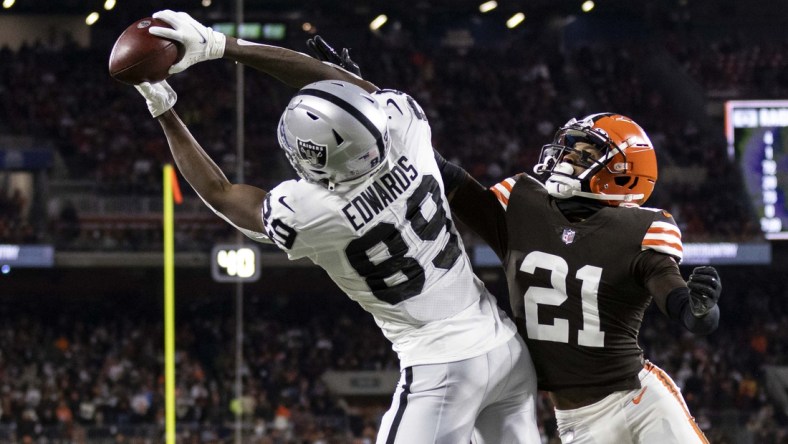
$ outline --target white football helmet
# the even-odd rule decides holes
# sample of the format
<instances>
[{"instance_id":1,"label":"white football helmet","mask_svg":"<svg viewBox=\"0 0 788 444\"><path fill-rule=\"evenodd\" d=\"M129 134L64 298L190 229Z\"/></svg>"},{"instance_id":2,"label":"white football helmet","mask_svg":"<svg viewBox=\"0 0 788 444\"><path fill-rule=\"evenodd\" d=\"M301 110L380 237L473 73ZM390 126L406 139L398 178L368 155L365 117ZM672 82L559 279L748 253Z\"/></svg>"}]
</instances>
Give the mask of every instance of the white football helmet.
<instances>
[{"instance_id":1,"label":"white football helmet","mask_svg":"<svg viewBox=\"0 0 788 444\"><path fill-rule=\"evenodd\" d=\"M293 167L301 178L309 182L322 184L332 190L337 183L349 181L370 175L382 166L391 145L388 129L388 117L374 98L362 88L348 82L331 80L315 82L304 87L292 98L280 119L278 127L279 143Z\"/></svg>"}]
</instances>

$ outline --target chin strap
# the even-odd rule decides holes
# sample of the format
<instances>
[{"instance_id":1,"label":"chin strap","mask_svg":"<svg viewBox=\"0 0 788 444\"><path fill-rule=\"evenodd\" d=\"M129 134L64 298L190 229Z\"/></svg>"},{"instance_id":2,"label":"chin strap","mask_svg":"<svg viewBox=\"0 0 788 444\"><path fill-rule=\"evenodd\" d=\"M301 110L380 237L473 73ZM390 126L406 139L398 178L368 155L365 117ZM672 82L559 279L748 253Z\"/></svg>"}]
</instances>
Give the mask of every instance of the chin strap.
<instances>
[{"instance_id":1,"label":"chin strap","mask_svg":"<svg viewBox=\"0 0 788 444\"><path fill-rule=\"evenodd\" d=\"M561 199L569 198L575 195L575 193L579 192L580 184L579 180L564 176L555 176L555 175L548 178L545 184L546 189L551 196Z\"/></svg>"},{"instance_id":2,"label":"chin strap","mask_svg":"<svg viewBox=\"0 0 788 444\"><path fill-rule=\"evenodd\" d=\"M561 199L565 199L574 196L576 192L580 192L581 188L580 180L570 176L575 173L573 166L567 163L563 162L554 167L553 172L546 182L545 186L549 194L554 197Z\"/></svg>"},{"instance_id":3,"label":"chin strap","mask_svg":"<svg viewBox=\"0 0 788 444\"><path fill-rule=\"evenodd\" d=\"M601 194L591 193L573 190L571 195L575 196L599 200L621 201L623 203L619 206L624 206L624 204L629 204L629 206L639 206L634 202L644 197L644 194Z\"/></svg>"},{"instance_id":4,"label":"chin strap","mask_svg":"<svg viewBox=\"0 0 788 444\"><path fill-rule=\"evenodd\" d=\"M573 197L580 197L597 200L622 201L621 206L639 206L635 202L644 197L644 194L600 194L581 191L582 187L580 180L570 176L574 173L574 169L571 164L565 163L561 163L554 168L553 173L546 181L545 186L549 194L554 197L561 199Z\"/></svg>"}]
</instances>

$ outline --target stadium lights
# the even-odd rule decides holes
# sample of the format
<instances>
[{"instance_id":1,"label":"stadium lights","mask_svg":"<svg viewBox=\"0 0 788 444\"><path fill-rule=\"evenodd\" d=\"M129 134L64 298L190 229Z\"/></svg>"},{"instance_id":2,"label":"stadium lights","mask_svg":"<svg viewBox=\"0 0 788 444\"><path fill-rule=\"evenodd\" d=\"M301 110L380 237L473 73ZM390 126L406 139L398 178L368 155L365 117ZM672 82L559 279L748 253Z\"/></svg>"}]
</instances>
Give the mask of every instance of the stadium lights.
<instances>
[{"instance_id":1,"label":"stadium lights","mask_svg":"<svg viewBox=\"0 0 788 444\"><path fill-rule=\"evenodd\" d=\"M106 0L104 3L104 9L108 11L112 10L116 5L116 0Z\"/></svg>"},{"instance_id":2,"label":"stadium lights","mask_svg":"<svg viewBox=\"0 0 788 444\"><path fill-rule=\"evenodd\" d=\"M494 0L489 0L479 5L479 9L481 13L486 13L493 10L494 9L498 6L497 2Z\"/></svg>"},{"instance_id":3,"label":"stadium lights","mask_svg":"<svg viewBox=\"0 0 788 444\"><path fill-rule=\"evenodd\" d=\"M386 15L384 14L380 14L382 15L378 15L374 20L373 19L369 26L371 31L376 31L386 23L388 19Z\"/></svg>"},{"instance_id":4,"label":"stadium lights","mask_svg":"<svg viewBox=\"0 0 788 444\"><path fill-rule=\"evenodd\" d=\"M519 25L525 18L525 14L521 12L519 12L510 17L506 22L506 26L510 29L512 29Z\"/></svg>"},{"instance_id":5,"label":"stadium lights","mask_svg":"<svg viewBox=\"0 0 788 444\"><path fill-rule=\"evenodd\" d=\"M587 13L594 9L595 5L594 1L590 0L586 0L588 1L583 2L581 6L582 11Z\"/></svg>"},{"instance_id":6,"label":"stadium lights","mask_svg":"<svg viewBox=\"0 0 788 444\"><path fill-rule=\"evenodd\" d=\"M4 9L9 9L15 4L15 0L3 0L3 2L2 4Z\"/></svg>"},{"instance_id":7,"label":"stadium lights","mask_svg":"<svg viewBox=\"0 0 788 444\"><path fill-rule=\"evenodd\" d=\"M97 12L92 12L85 18L85 23L90 26L94 24L98 21L99 17L99 13Z\"/></svg>"}]
</instances>

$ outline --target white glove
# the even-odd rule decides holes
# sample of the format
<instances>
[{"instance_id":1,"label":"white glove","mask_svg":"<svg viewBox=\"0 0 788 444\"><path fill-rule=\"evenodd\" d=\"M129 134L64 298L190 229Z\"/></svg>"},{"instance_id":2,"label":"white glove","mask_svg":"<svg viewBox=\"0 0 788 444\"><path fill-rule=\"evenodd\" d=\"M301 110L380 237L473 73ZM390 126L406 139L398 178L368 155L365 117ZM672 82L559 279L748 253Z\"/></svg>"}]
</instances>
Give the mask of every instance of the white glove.
<instances>
[{"instance_id":1,"label":"white glove","mask_svg":"<svg viewBox=\"0 0 788 444\"><path fill-rule=\"evenodd\" d=\"M159 116L173 107L177 100L177 94L169 85L166 80L153 84L146 82L134 86L145 99L149 111L154 118Z\"/></svg>"},{"instance_id":2,"label":"white glove","mask_svg":"<svg viewBox=\"0 0 788 444\"><path fill-rule=\"evenodd\" d=\"M159 26L149 27L150 34L182 43L185 51L183 58L177 63L170 67L169 73L174 74L183 71L193 64L223 57L225 49L226 39L225 35L201 24L185 12L175 12L171 10L164 10L153 13L153 18L159 19L171 25L172 29Z\"/></svg>"}]
</instances>

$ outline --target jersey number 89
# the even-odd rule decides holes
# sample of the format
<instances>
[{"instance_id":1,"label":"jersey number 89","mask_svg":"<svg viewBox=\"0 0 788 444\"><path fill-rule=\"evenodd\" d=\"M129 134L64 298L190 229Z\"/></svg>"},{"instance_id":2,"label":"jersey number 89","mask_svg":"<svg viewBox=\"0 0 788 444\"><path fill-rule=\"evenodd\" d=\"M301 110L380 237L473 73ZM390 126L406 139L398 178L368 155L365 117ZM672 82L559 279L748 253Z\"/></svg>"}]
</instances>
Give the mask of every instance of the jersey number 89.
<instances>
[{"instance_id":1,"label":"jersey number 89","mask_svg":"<svg viewBox=\"0 0 788 444\"><path fill-rule=\"evenodd\" d=\"M410 248L402 234L393 223L380 222L362 236L348 243L345 253L351 266L363 277L375 297L392 305L421 293L425 282L424 269L417 259L408 255ZM435 255L431 262L437 268L450 269L462 253L457 234L451 231L452 221L448 218L444 209L441 189L436 179L430 175L425 175L418 187L408 199L405 217L416 235L423 241L437 241L444 228L449 237L444 248ZM389 256L380 262L373 262L368 252L380 244L384 244ZM421 206L429 194L436 209L428 221L422 213ZM401 272L407 279L390 286L386 281Z\"/></svg>"}]
</instances>

